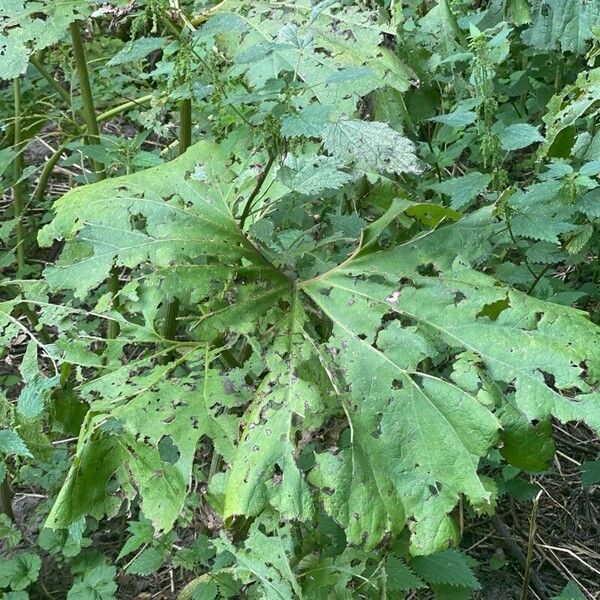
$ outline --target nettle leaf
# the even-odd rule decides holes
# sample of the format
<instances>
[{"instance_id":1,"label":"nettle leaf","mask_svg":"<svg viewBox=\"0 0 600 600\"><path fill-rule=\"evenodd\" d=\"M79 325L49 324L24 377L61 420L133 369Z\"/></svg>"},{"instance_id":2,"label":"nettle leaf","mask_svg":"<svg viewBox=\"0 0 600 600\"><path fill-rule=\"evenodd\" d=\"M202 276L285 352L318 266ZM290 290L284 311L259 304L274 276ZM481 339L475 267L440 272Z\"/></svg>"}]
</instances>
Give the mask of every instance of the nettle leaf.
<instances>
[{"instance_id":1,"label":"nettle leaf","mask_svg":"<svg viewBox=\"0 0 600 600\"><path fill-rule=\"evenodd\" d=\"M302 136L309 137L317 137L321 135L328 122L331 111L330 107L320 104L314 104L299 109L297 113L285 116L282 120L281 133L286 137L298 137Z\"/></svg>"},{"instance_id":2,"label":"nettle leaf","mask_svg":"<svg viewBox=\"0 0 600 600\"><path fill-rule=\"evenodd\" d=\"M492 178L490 175L477 172L473 172L460 177L452 178L438 183L432 184L429 187L434 190L450 197L450 204L453 209L460 210L465 207L481 193L487 188Z\"/></svg>"},{"instance_id":3,"label":"nettle leaf","mask_svg":"<svg viewBox=\"0 0 600 600\"><path fill-rule=\"evenodd\" d=\"M83 572L81 576L77 577L73 585L67 595L67 600L108 600L113 598L117 590L117 585L115 581L116 573L116 567L101 564Z\"/></svg>"},{"instance_id":4,"label":"nettle leaf","mask_svg":"<svg viewBox=\"0 0 600 600\"><path fill-rule=\"evenodd\" d=\"M462 553L455 550L446 550L446 551L428 556L416 557L410 563L413 570L421 577L430 584L435 585L446 585L463 587L473 590L481 587L474 574L471 568L477 564L475 560Z\"/></svg>"},{"instance_id":5,"label":"nettle leaf","mask_svg":"<svg viewBox=\"0 0 600 600\"><path fill-rule=\"evenodd\" d=\"M32 457L31 453L19 435L16 431L9 429L0 429L0 452L9 455L25 456Z\"/></svg>"},{"instance_id":6,"label":"nettle leaf","mask_svg":"<svg viewBox=\"0 0 600 600\"><path fill-rule=\"evenodd\" d=\"M544 142L545 138L540 134L537 128L532 125L525 123L516 123L502 129L499 134L499 138L503 149L509 151L518 150L529 146L535 143Z\"/></svg>"},{"instance_id":7,"label":"nettle leaf","mask_svg":"<svg viewBox=\"0 0 600 600\"><path fill-rule=\"evenodd\" d=\"M151 53L157 50L165 48L166 40L159 37L143 37L127 42L119 52L113 55L111 59L107 62L107 66L115 66L125 64L142 60Z\"/></svg>"},{"instance_id":8,"label":"nettle leaf","mask_svg":"<svg viewBox=\"0 0 600 600\"><path fill-rule=\"evenodd\" d=\"M371 122L348 119L341 119L326 126L323 135L323 144L327 151L343 161L354 161L361 167L374 170L383 173L412 173L417 174L421 172L413 143L385 123Z\"/></svg>"},{"instance_id":9,"label":"nettle leaf","mask_svg":"<svg viewBox=\"0 0 600 600\"><path fill-rule=\"evenodd\" d=\"M125 543L119 553L117 560L119 560L135 551L142 546L151 542L154 535L154 530L150 522L144 519L144 520L130 522L127 528L130 533L130 536Z\"/></svg>"},{"instance_id":10,"label":"nettle leaf","mask_svg":"<svg viewBox=\"0 0 600 600\"><path fill-rule=\"evenodd\" d=\"M315 195L325 190L333 190L338 189L352 180L352 176L341 170L341 165L335 158L321 155L302 155L298 157L288 155L284 161L283 166L279 172L279 177L282 183L291 191L306 195Z\"/></svg>"},{"instance_id":11,"label":"nettle leaf","mask_svg":"<svg viewBox=\"0 0 600 600\"><path fill-rule=\"evenodd\" d=\"M57 376L49 378L37 373L24 387L18 399L17 406L17 410L20 415L27 419L32 419L40 416L44 409L53 389L58 385L60 378Z\"/></svg>"},{"instance_id":12,"label":"nettle leaf","mask_svg":"<svg viewBox=\"0 0 600 600\"><path fill-rule=\"evenodd\" d=\"M164 562L165 558L164 552L158 548L147 548L134 558L127 568L127 572L138 575L150 575L158 571Z\"/></svg>"},{"instance_id":13,"label":"nettle leaf","mask_svg":"<svg viewBox=\"0 0 600 600\"><path fill-rule=\"evenodd\" d=\"M388 589L392 592L405 592L414 589L419 589L426 587L424 583L400 558L391 553L387 558L385 566L386 571L387 585Z\"/></svg>"}]
</instances>

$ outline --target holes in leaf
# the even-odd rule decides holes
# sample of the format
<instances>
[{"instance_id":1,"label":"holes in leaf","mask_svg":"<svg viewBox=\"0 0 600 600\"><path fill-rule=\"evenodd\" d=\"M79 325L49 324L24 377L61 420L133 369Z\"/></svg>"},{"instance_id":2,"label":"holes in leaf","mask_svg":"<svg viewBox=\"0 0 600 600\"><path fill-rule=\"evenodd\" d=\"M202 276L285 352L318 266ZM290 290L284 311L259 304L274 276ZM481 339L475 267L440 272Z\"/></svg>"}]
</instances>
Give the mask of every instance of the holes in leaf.
<instances>
[{"instance_id":1,"label":"holes in leaf","mask_svg":"<svg viewBox=\"0 0 600 600\"><path fill-rule=\"evenodd\" d=\"M428 486L429 491L432 496L438 496L442 489L442 483L438 482L434 482L436 483Z\"/></svg>"},{"instance_id":2,"label":"holes in leaf","mask_svg":"<svg viewBox=\"0 0 600 600\"><path fill-rule=\"evenodd\" d=\"M544 315L544 313L542 312L536 312L534 315L534 323L532 329L536 329L538 325L542 319Z\"/></svg>"},{"instance_id":3,"label":"holes in leaf","mask_svg":"<svg viewBox=\"0 0 600 600\"><path fill-rule=\"evenodd\" d=\"M394 379L392 382L392 388L395 390L399 390L403 389L404 385L403 381L399 379Z\"/></svg>"},{"instance_id":4,"label":"holes in leaf","mask_svg":"<svg viewBox=\"0 0 600 600\"><path fill-rule=\"evenodd\" d=\"M383 413L380 412L376 414L376 420L375 429L371 432L371 436L377 439L381 436L382 431L381 430L381 422L383 417Z\"/></svg>"},{"instance_id":5,"label":"holes in leaf","mask_svg":"<svg viewBox=\"0 0 600 600\"><path fill-rule=\"evenodd\" d=\"M496 301L491 303L485 304L480 311L476 316L477 319L484 317L486 317L492 321L496 321L502 312L510 307L510 303L507 295L507 297Z\"/></svg>"},{"instance_id":6,"label":"holes in leaf","mask_svg":"<svg viewBox=\"0 0 600 600\"><path fill-rule=\"evenodd\" d=\"M159 440L158 447L159 454L162 461L170 464L176 464L180 457L180 452L178 448L174 443L172 437L169 435L165 435Z\"/></svg>"},{"instance_id":7,"label":"holes in leaf","mask_svg":"<svg viewBox=\"0 0 600 600\"><path fill-rule=\"evenodd\" d=\"M133 230L142 232L147 234L147 220L146 216L140 213L136 213L131 215L130 219L130 223Z\"/></svg>"},{"instance_id":8,"label":"holes in leaf","mask_svg":"<svg viewBox=\"0 0 600 600\"><path fill-rule=\"evenodd\" d=\"M461 302L466 299L466 295L460 291L455 291L453 300L455 305L457 305Z\"/></svg>"},{"instance_id":9,"label":"holes in leaf","mask_svg":"<svg viewBox=\"0 0 600 600\"><path fill-rule=\"evenodd\" d=\"M372 274L367 277L367 279L370 283L382 285L382 284L386 283L386 279L383 275L377 274Z\"/></svg>"},{"instance_id":10,"label":"holes in leaf","mask_svg":"<svg viewBox=\"0 0 600 600\"><path fill-rule=\"evenodd\" d=\"M386 301L392 304L393 304L397 303L400 297L400 291L393 291L387 298L386 296Z\"/></svg>"},{"instance_id":11,"label":"holes in leaf","mask_svg":"<svg viewBox=\"0 0 600 600\"><path fill-rule=\"evenodd\" d=\"M381 321L382 325L384 325L393 321L396 321L400 322L401 326L405 328L417 326L418 322L416 320L393 310L388 310L382 317Z\"/></svg>"},{"instance_id":12,"label":"holes in leaf","mask_svg":"<svg viewBox=\"0 0 600 600\"><path fill-rule=\"evenodd\" d=\"M432 262L420 265L416 268L419 275L433 277L439 277L440 271Z\"/></svg>"},{"instance_id":13,"label":"holes in leaf","mask_svg":"<svg viewBox=\"0 0 600 600\"><path fill-rule=\"evenodd\" d=\"M545 371L538 369L538 370L542 375L546 386L555 391L558 391L556 387L556 380L554 375Z\"/></svg>"}]
</instances>

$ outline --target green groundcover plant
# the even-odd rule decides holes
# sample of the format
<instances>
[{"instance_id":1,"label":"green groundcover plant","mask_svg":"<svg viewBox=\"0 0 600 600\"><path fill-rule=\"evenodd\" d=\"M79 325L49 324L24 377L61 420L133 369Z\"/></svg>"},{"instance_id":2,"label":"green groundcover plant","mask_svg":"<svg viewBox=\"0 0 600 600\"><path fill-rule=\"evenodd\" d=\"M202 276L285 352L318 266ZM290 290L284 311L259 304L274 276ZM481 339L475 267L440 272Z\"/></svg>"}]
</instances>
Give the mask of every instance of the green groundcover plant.
<instances>
[{"instance_id":1,"label":"green groundcover plant","mask_svg":"<svg viewBox=\"0 0 600 600\"><path fill-rule=\"evenodd\" d=\"M0 15L0 71L6 140L0 154L3 188L12 188L12 204L0 226L4 275L0 311L0 341L13 373L3 376L1 445L3 481L44 487L46 499L35 511L43 520L35 549L22 550L21 533L7 517L0 532L12 554L0 567L0 587L14 600L35 589L43 553L70 565L69 599L114 598L117 572L96 542L108 522L124 523L114 563L125 572L148 577L169 563L186 575L179 598L396 598L428 586L438 598L469 598L479 588L473 560L458 550L463 515L476 520L493 514L508 473L544 471L554 455L551 422L581 422L600 433L600 328L596 325L600 144L596 123L600 100L600 5L597 0L536 0L364 2L274 2L172 3L148 0L133 5L5 0ZM59 151L38 168L27 165L27 147L49 123L63 137ZM88 165L72 188L51 205L45 187L55 165ZM126 140L100 129L98 123L128 111L138 134ZM189 542L180 537L199 510L212 525ZM142 99L110 106L115 84ZM163 141L163 153L148 143L151 138ZM573 584L564 597L579 597Z\"/></svg>"}]
</instances>

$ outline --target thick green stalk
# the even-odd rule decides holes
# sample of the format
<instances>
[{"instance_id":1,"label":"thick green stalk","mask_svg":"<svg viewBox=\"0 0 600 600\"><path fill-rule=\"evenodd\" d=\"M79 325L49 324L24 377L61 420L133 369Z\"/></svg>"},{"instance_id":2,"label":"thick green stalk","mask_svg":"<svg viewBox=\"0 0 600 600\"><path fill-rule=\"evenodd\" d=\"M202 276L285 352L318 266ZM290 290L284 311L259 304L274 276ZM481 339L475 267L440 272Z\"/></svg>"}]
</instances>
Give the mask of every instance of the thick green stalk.
<instances>
[{"instance_id":1,"label":"thick green stalk","mask_svg":"<svg viewBox=\"0 0 600 600\"><path fill-rule=\"evenodd\" d=\"M48 182L54 168L67 147L69 140L62 143L46 162L41 172L33 197L37 205L43 200ZM149 101L153 98L153 93L134 100L125 102L110 109L103 113L97 115L96 122L99 123L110 119L132 108ZM80 128L82 133L87 132L87 125Z\"/></svg>"},{"instance_id":2,"label":"thick green stalk","mask_svg":"<svg viewBox=\"0 0 600 600\"><path fill-rule=\"evenodd\" d=\"M533 559L533 553L535 540L535 536L537 524L537 517L539 500L543 492L540 491L533 501L530 523L526 560L523 578L523 583L520 598L520 600L527 600L528 596L531 571L531 567Z\"/></svg>"},{"instance_id":3,"label":"thick green stalk","mask_svg":"<svg viewBox=\"0 0 600 600\"><path fill-rule=\"evenodd\" d=\"M182 154L188 149L191 144L192 136L192 106L191 99L183 99L180 104L180 116L179 139L179 153Z\"/></svg>"},{"instance_id":4,"label":"thick green stalk","mask_svg":"<svg viewBox=\"0 0 600 600\"><path fill-rule=\"evenodd\" d=\"M69 27L72 42L74 59L75 59L84 111L86 120L88 143L99 143L99 130L98 123L90 82L79 22L75 21ZM114 268L107 282L107 286L113 297L117 294L119 286L118 277ZM114 339L118 334L119 330L118 323L110 320L107 330L107 339ZM106 171L98 167L94 160L92 165L98 179L101 180L106 179Z\"/></svg>"},{"instance_id":5,"label":"thick green stalk","mask_svg":"<svg viewBox=\"0 0 600 600\"><path fill-rule=\"evenodd\" d=\"M59 161L67 146L68 142L63 142L45 163L40 175L39 179L33 194L33 199L36 205L40 204L44 198L46 190L50 177L55 166Z\"/></svg>"},{"instance_id":6,"label":"thick green stalk","mask_svg":"<svg viewBox=\"0 0 600 600\"><path fill-rule=\"evenodd\" d=\"M191 99L183 99L180 104L179 144L179 151L180 155L184 153L191 144L192 138L192 108ZM163 330L163 336L167 339L174 339L177 327L177 320L179 312L179 299L175 296L167 305L164 325Z\"/></svg>"},{"instance_id":7,"label":"thick green stalk","mask_svg":"<svg viewBox=\"0 0 600 600\"><path fill-rule=\"evenodd\" d=\"M556 93L560 92L564 86L565 61L565 57L561 55L557 57L557 62L555 70L555 81L554 85Z\"/></svg>"},{"instance_id":8,"label":"thick green stalk","mask_svg":"<svg viewBox=\"0 0 600 600\"><path fill-rule=\"evenodd\" d=\"M31 56L30 61L40 74L59 94L68 104L71 104L71 96L69 92L63 85L59 83L45 67L36 56Z\"/></svg>"},{"instance_id":9,"label":"thick green stalk","mask_svg":"<svg viewBox=\"0 0 600 600\"><path fill-rule=\"evenodd\" d=\"M25 241L23 221L23 211L24 207L23 194L23 185L20 181L23 172L24 164L23 152L21 136L21 104L20 81L17 77L13 82L14 96L14 150L16 154L14 161L13 196L13 202L15 217L17 219L16 230L16 257L18 270L21 272L25 265Z\"/></svg>"},{"instance_id":10,"label":"thick green stalk","mask_svg":"<svg viewBox=\"0 0 600 600\"><path fill-rule=\"evenodd\" d=\"M151 101L155 94L148 94L134 100L131 100L111 108L104 112L97 115L96 121L99 123L110 119L132 108L138 107L139 105Z\"/></svg>"},{"instance_id":11,"label":"thick green stalk","mask_svg":"<svg viewBox=\"0 0 600 600\"><path fill-rule=\"evenodd\" d=\"M115 267L113 268L107 281L107 287L113 299L113 306L116 307L116 299L119 289L119 283L118 274ZM108 321L107 330L107 339L114 339L118 337L120 329L118 322L112 319Z\"/></svg>"},{"instance_id":12,"label":"thick green stalk","mask_svg":"<svg viewBox=\"0 0 600 600\"><path fill-rule=\"evenodd\" d=\"M14 516L12 508L12 494L10 489L10 485L8 479L8 475L9 474L5 473L4 479L0 485L0 513L8 516L11 521L14 521Z\"/></svg>"},{"instance_id":13,"label":"thick green stalk","mask_svg":"<svg viewBox=\"0 0 600 600\"><path fill-rule=\"evenodd\" d=\"M71 37L74 57L78 76L80 91L83 103L83 110L86 122L87 130L88 143L99 144L99 129L91 87L80 28L79 22L75 21L69 27ZM92 165L98 179L106 179L106 172L97 165L95 161L92 161Z\"/></svg>"}]
</instances>

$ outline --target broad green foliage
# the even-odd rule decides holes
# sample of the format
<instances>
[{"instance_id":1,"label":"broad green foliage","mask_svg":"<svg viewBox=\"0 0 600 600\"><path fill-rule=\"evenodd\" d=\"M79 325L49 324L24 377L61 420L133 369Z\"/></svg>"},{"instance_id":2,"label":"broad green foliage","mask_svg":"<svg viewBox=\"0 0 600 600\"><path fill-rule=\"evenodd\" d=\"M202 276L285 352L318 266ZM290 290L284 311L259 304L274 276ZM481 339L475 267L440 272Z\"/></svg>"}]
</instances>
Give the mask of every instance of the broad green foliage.
<instances>
[{"instance_id":1,"label":"broad green foliage","mask_svg":"<svg viewBox=\"0 0 600 600\"><path fill-rule=\"evenodd\" d=\"M186 1L178 12L162 0L147 0L120 15L131 39L115 39L95 50L93 78L111 94L122 82L156 91L147 110L132 102L133 120L147 129L126 142L115 136L67 143L63 169L91 159L109 167L106 180L99 168L54 202L35 234L42 259L1 284L0 350L15 374L0 397L0 481L42 485L47 498L38 546L51 556L74 560L68 600L115 597L119 572L146 578L170 563L188 584L181 598L391 598L429 587L437 598L468 598L479 588L474 561L459 551L462 519L488 517L519 472L543 472L554 458L553 423L581 422L600 434L600 329L582 308L597 310L600 140L595 124L600 103L598 0L498 0L476 11L465 2L251 2L229 0L194 18ZM71 22L91 16L95 3L10 2L0 21L0 77L30 79L29 56L59 43ZM41 563L38 555L16 551L0 572L0 589L21 593L36 579ZM149 145L171 139L170 122L191 103L194 142L176 158ZM118 570L96 551L93 533L111 520L126 525L127 537L115 554ZM17 218L0 223L0 239L13 253ZM199 514L206 529L182 544L180 534ZM21 535L3 520L0 535L12 548ZM584 484L596 482L597 460L584 463ZM74 109L64 125L83 137ZM0 170L8 169L16 154L7 147ZM33 226L23 242L34 248Z\"/></svg>"},{"instance_id":2,"label":"broad green foliage","mask_svg":"<svg viewBox=\"0 0 600 600\"><path fill-rule=\"evenodd\" d=\"M120 367L117 348L109 354L114 371L79 386L91 406L74 467L49 520L53 526L64 526L84 513L100 515L108 509L103 488L115 473L140 493L142 508L157 530L169 529L183 506L196 446L202 435L211 439L230 465L223 517L259 515L269 504L289 518L309 519L314 509L309 486L322 490L324 507L346 530L349 542L374 547L387 533L398 533L410 517L413 553L431 553L456 538L455 524L448 515L462 494L477 509L486 510L492 495L477 474L478 463L498 442L501 425L493 413L507 403L529 420L583 420L600 429L597 398L593 390L599 371L600 334L580 313L525 296L470 268L464 262L478 260L484 241L471 231L466 246L462 235L479 214L387 250L372 253L360 246L349 260L311 279L294 281L273 266L236 225L234 214L250 191L251 171L227 159L216 146L201 142L176 161L153 170L75 190L56 204L57 217L39 238L64 237L68 243L60 261L45 273L51 288L72 288L81 300L108 275L113 264L139 271L148 298L131 303L142 319L137 324L112 311L106 314L120 321L123 337L109 346L160 341L149 318L156 313L157 289L176 290L179 295L203 302L206 312L194 318L197 347L182 348L178 361L147 372L152 363L146 359ZM258 369L266 371L243 421L243 436L237 441L238 420L219 413L246 401L233 380L210 367L216 355L207 349L222 330L253 332L265 316L275 329ZM344 416L350 431L347 446L335 455L319 451L307 481L296 465L298 429L306 435L337 413ZM465 353L496 393L488 393L422 370L423 361L462 361ZM311 333L311 301L333 325L325 340ZM93 474L96 494L90 494L85 468L102 454L104 475ZM175 446L176 461L162 457L161 441ZM74 348L58 350L57 359L76 359ZM177 364L187 364L188 374L176 374ZM279 484L273 484L274 468L281 472ZM272 194L286 194L275 182Z\"/></svg>"},{"instance_id":3,"label":"broad green foliage","mask_svg":"<svg viewBox=\"0 0 600 600\"><path fill-rule=\"evenodd\" d=\"M600 25L600 17L597 4L583 0L533 0L531 8L532 23L523 33L523 38L526 44L533 46L539 50L553 50L559 48L563 51L568 51L583 54L587 51L589 41L593 36L594 29Z\"/></svg>"},{"instance_id":4,"label":"broad green foliage","mask_svg":"<svg viewBox=\"0 0 600 600\"><path fill-rule=\"evenodd\" d=\"M79 19L84 19L90 15L93 4L84 0L54 2L50 0L39 1L23 0L5 0L2 4L2 10L0 14L0 79L13 79L25 73L30 55L53 45L63 37L68 29L69 24Z\"/></svg>"}]
</instances>

